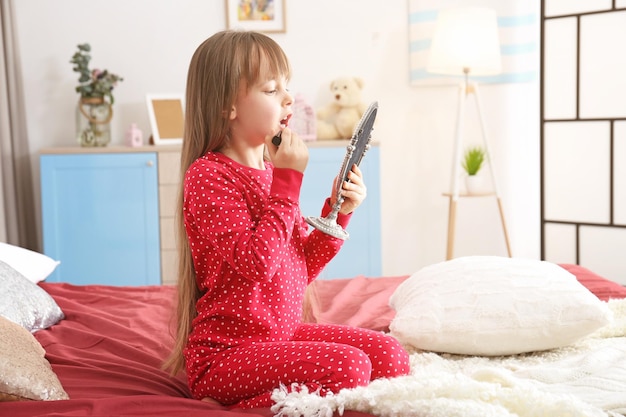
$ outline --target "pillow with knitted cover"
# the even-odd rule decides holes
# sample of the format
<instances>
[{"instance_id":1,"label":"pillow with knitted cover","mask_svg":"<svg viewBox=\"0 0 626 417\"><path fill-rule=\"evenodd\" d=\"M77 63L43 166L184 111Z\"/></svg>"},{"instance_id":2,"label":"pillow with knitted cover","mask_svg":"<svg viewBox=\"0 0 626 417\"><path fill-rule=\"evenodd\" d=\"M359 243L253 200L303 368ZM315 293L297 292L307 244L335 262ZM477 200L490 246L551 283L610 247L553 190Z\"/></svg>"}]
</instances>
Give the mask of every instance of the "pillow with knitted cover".
<instances>
[{"instance_id":1,"label":"pillow with knitted cover","mask_svg":"<svg viewBox=\"0 0 626 417\"><path fill-rule=\"evenodd\" d=\"M58 378L45 358L45 351L32 334L21 326L5 318L0 315L0 401L39 400L60 400L69 398Z\"/></svg>"},{"instance_id":2,"label":"pillow with knitted cover","mask_svg":"<svg viewBox=\"0 0 626 417\"><path fill-rule=\"evenodd\" d=\"M390 332L404 344L415 349L456 354L488 356L507 355L558 348L572 343L609 323L612 318L609 308L578 281L574 275L556 264L537 260L488 256L467 256L439 263L422 268L398 286L390 298L390 306L397 312L390 325Z\"/></svg>"}]
</instances>

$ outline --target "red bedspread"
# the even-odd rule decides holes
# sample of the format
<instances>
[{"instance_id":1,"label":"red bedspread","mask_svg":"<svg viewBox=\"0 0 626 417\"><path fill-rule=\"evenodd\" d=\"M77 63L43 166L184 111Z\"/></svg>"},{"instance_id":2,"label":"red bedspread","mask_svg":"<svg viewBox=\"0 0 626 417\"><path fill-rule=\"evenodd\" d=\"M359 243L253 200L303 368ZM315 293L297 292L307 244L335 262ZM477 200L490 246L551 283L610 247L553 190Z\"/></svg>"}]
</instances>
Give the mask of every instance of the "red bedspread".
<instances>
[{"instance_id":1,"label":"red bedspread","mask_svg":"<svg viewBox=\"0 0 626 417\"><path fill-rule=\"evenodd\" d=\"M0 416L15 417L56 416L158 416L202 417L273 416L269 408L252 410L229 409L189 398L184 377L172 378L159 367L167 354L172 340L168 327L175 288L170 286L133 287L93 286L77 286L60 283L40 283L41 287L55 299L66 315L65 319L48 329L37 332L35 336L47 352L46 356L71 399L64 401L37 401L0 403ZM346 416L368 416L362 413L347 412Z\"/></svg>"},{"instance_id":2,"label":"red bedspread","mask_svg":"<svg viewBox=\"0 0 626 417\"><path fill-rule=\"evenodd\" d=\"M47 352L46 356L71 399L63 401L0 403L0 417L68 416L179 416L184 417L215 416L219 417L272 416L271 409L240 410L222 407L189 398L184 377L172 378L159 367L169 350L172 338L168 327L175 288L170 286L134 287L93 286L76 286L60 283L40 283L41 287L53 297L65 313L66 318L50 328L34 334ZM313 308L317 322L340 323L383 330L387 328L395 313L388 305L388 298L406 276L316 281L317 296ZM626 297L626 288L605 279L580 266L563 264L564 268L568 270L601 299ZM344 417L370 416L359 412L345 411Z\"/></svg>"}]
</instances>

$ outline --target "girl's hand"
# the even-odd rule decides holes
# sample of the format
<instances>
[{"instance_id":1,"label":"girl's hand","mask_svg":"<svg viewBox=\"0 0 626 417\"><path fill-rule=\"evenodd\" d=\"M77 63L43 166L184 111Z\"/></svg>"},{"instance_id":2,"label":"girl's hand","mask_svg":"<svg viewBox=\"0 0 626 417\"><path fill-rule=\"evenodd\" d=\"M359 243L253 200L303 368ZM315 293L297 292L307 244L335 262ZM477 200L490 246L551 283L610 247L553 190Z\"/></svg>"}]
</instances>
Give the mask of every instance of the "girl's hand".
<instances>
[{"instance_id":1,"label":"girl's hand","mask_svg":"<svg viewBox=\"0 0 626 417\"><path fill-rule=\"evenodd\" d=\"M281 142L279 146L273 145L272 140L273 136L267 136L265 140L268 153L275 168L289 168L304 173L308 162L309 155L308 148L304 142L293 132L289 128L285 128L282 132L281 137Z\"/></svg>"},{"instance_id":2,"label":"girl's hand","mask_svg":"<svg viewBox=\"0 0 626 417\"><path fill-rule=\"evenodd\" d=\"M358 166L354 165L348 175L349 181L345 181L342 186L341 195L345 198L340 208L339 212L343 214L349 214L355 210L364 200L366 197L367 191L363 179L362 173ZM331 195L331 206L335 204L337 198L335 190L338 177L336 177L333 182L333 187Z\"/></svg>"}]
</instances>

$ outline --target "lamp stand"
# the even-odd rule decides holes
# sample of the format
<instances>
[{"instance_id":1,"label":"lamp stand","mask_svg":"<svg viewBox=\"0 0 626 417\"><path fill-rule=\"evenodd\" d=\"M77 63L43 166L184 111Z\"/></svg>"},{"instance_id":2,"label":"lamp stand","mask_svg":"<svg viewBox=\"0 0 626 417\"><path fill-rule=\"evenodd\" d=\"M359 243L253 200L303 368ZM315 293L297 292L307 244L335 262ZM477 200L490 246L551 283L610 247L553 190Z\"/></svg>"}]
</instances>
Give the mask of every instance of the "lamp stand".
<instances>
[{"instance_id":1,"label":"lamp stand","mask_svg":"<svg viewBox=\"0 0 626 417\"><path fill-rule=\"evenodd\" d=\"M465 81L460 85L457 109L457 116L455 132L455 139L452 169L451 186L449 196L449 210L446 260L453 259L455 234L457 205L459 197L459 169L461 162L462 135L464 124L466 101L468 95L473 95L477 107L484 146L485 146L487 161L489 165L494 192L498 206L508 257L512 256L508 234L502 204L497 185L495 171L488 142L479 94L478 86L475 82L470 83L468 79L469 69L464 69L465 77Z\"/></svg>"}]
</instances>

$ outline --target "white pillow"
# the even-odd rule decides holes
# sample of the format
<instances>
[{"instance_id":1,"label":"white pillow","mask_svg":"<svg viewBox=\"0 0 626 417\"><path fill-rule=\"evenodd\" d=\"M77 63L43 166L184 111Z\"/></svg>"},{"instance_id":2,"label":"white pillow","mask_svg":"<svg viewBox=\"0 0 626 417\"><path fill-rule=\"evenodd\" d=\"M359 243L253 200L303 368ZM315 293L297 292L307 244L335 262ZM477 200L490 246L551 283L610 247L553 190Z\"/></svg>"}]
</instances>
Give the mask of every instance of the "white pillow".
<instances>
[{"instance_id":1,"label":"white pillow","mask_svg":"<svg viewBox=\"0 0 626 417\"><path fill-rule=\"evenodd\" d=\"M390 325L390 332L404 344L422 350L457 354L491 356L515 354L561 347L572 343L612 321L609 307L578 282L575 276L556 264L536 260L490 256L467 256L427 266L414 274L398 286L390 298L390 306L397 312Z\"/></svg>"},{"instance_id":2,"label":"white pillow","mask_svg":"<svg viewBox=\"0 0 626 417\"><path fill-rule=\"evenodd\" d=\"M33 283L37 283L46 279L54 270L58 266L60 262L53 259L43 254L23 248L5 243L0 242L0 261L4 262L12 267Z\"/></svg>"}]
</instances>

